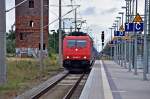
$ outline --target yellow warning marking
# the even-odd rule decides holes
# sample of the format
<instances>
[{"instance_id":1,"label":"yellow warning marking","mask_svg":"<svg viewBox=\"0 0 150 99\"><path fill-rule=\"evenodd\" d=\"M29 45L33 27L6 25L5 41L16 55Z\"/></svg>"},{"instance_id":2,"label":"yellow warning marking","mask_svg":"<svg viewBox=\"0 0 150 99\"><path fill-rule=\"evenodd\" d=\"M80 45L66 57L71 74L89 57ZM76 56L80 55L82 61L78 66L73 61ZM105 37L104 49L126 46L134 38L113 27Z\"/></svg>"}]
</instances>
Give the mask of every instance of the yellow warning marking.
<instances>
[{"instance_id":1,"label":"yellow warning marking","mask_svg":"<svg viewBox=\"0 0 150 99\"><path fill-rule=\"evenodd\" d=\"M119 29L119 31L123 32L124 30L123 25L121 25Z\"/></svg>"},{"instance_id":2,"label":"yellow warning marking","mask_svg":"<svg viewBox=\"0 0 150 99\"><path fill-rule=\"evenodd\" d=\"M131 40L131 37L129 36L124 36L123 39L129 41Z\"/></svg>"},{"instance_id":3,"label":"yellow warning marking","mask_svg":"<svg viewBox=\"0 0 150 99\"><path fill-rule=\"evenodd\" d=\"M137 14L134 19L133 22L143 22L142 17L138 14Z\"/></svg>"},{"instance_id":4,"label":"yellow warning marking","mask_svg":"<svg viewBox=\"0 0 150 99\"><path fill-rule=\"evenodd\" d=\"M117 40L119 38L117 37L113 37L113 40Z\"/></svg>"}]
</instances>

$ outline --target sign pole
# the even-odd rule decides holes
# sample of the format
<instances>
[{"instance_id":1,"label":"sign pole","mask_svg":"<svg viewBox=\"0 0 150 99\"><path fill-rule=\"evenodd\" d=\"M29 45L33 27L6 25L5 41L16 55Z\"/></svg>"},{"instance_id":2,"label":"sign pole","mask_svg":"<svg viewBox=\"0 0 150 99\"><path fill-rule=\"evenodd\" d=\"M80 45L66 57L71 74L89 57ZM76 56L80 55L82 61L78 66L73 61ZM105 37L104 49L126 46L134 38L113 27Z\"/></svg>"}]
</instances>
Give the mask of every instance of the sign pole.
<instances>
[{"instance_id":1,"label":"sign pole","mask_svg":"<svg viewBox=\"0 0 150 99\"><path fill-rule=\"evenodd\" d=\"M134 74L137 75L137 35L134 29L135 38L134 43Z\"/></svg>"},{"instance_id":2,"label":"sign pole","mask_svg":"<svg viewBox=\"0 0 150 99\"><path fill-rule=\"evenodd\" d=\"M128 52L129 50L128 54L129 52L128 56L129 62L129 66L128 71L131 72L132 59L131 57L133 57L129 55L131 55L131 50L132 52L131 48L132 44L131 43L131 38L129 38L129 43L128 44L129 48ZM132 9L131 4L131 0L130 2L130 6L129 9L130 7L128 14L131 16L128 16L128 21L126 18L126 21L131 22L132 19L131 14L131 7ZM128 33L128 37L130 37L129 32ZM127 49L126 48L126 50L127 50Z\"/></svg>"},{"instance_id":3,"label":"sign pole","mask_svg":"<svg viewBox=\"0 0 150 99\"><path fill-rule=\"evenodd\" d=\"M134 41L134 74L137 75L137 33L135 32L135 28L134 27L135 41ZM137 5L138 5L138 3L137 0L136 0L136 15L137 15L137 8L138 6ZM134 25L135 25L135 24ZM135 26L134 26L135 27Z\"/></svg>"}]
</instances>

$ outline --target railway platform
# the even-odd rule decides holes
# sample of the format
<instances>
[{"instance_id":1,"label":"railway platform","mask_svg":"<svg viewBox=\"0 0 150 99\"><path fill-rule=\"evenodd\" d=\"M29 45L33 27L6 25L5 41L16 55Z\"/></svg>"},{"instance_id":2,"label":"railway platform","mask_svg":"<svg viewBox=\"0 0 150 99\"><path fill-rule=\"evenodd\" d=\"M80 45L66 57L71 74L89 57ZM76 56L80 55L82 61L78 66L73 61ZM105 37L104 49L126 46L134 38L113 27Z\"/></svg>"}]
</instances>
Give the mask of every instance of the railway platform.
<instances>
[{"instance_id":1,"label":"railway platform","mask_svg":"<svg viewBox=\"0 0 150 99\"><path fill-rule=\"evenodd\" d=\"M138 71L138 75L134 75L134 72L129 72L127 68L126 70L125 68L120 66L114 62L112 61L104 60L102 61L96 61L95 65L94 65L92 70L86 83L81 94L80 99L149 99L150 97L150 74L148 74L148 79L147 81L143 81L142 76L142 70L139 69Z\"/></svg>"}]
</instances>

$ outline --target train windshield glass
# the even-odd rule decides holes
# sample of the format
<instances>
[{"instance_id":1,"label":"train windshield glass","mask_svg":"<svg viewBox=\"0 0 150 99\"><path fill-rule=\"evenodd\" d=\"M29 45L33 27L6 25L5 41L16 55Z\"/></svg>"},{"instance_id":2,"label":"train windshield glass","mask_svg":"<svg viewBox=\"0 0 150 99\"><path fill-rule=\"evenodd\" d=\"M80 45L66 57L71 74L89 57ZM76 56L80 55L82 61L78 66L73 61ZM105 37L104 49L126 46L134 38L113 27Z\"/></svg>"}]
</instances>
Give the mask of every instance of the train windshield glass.
<instances>
[{"instance_id":1,"label":"train windshield glass","mask_svg":"<svg viewBox=\"0 0 150 99\"><path fill-rule=\"evenodd\" d=\"M86 45L86 40L77 40L76 43L77 47L85 47Z\"/></svg>"},{"instance_id":2,"label":"train windshield glass","mask_svg":"<svg viewBox=\"0 0 150 99\"><path fill-rule=\"evenodd\" d=\"M76 45L76 40L69 40L67 41L68 45L67 43L68 47L75 47Z\"/></svg>"},{"instance_id":3,"label":"train windshield glass","mask_svg":"<svg viewBox=\"0 0 150 99\"><path fill-rule=\"evenodd\" d=\"M70 47L81 47L81 48L85 47L87 42L85 41L87 40L68 40L67 42L67 46Z\"/></svg>"}]
</instances>

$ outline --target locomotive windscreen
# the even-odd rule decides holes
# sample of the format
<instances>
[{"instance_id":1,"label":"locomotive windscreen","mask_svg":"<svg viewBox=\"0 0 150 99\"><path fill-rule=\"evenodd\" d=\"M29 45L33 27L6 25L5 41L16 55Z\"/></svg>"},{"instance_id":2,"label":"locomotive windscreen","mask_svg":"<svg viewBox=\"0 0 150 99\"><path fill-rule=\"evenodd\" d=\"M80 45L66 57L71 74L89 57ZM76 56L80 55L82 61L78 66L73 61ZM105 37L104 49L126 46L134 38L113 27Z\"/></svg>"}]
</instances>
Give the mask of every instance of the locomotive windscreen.
<instances>
[{"instance_id":1,"label":"locomotive windscreen","mask_svg":"<svg viewBox=\"0 0 150 99\"><path fill-rule=\"evenodd\" d=\"M85 47L86 45L86 40L77 40L76 43L77 43L77 47Z\"/></svg>"},{"instance_id":2,"label":"locomotive windscreen","mask_svg":"<svg viewBox=\"0 0 150 99\"><path fill-rule=\"evenodd\" d=\"M86 46L87 41L85 40L67 40L67 46L70 47L81 47L82 48Z\"/></svg>"},{"instance_id":3,"label":"locomotive windscreen","mask_svg":"<svg viewBox=\"0 0 150 99\"><path fill-rule=\"evenodd\" d=\"M75 47L76 45L76 40L67 40L67 46L70 47Z\"/></svg>"}]
</instances>

